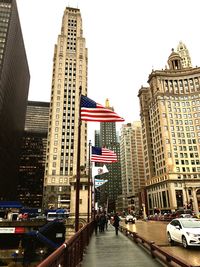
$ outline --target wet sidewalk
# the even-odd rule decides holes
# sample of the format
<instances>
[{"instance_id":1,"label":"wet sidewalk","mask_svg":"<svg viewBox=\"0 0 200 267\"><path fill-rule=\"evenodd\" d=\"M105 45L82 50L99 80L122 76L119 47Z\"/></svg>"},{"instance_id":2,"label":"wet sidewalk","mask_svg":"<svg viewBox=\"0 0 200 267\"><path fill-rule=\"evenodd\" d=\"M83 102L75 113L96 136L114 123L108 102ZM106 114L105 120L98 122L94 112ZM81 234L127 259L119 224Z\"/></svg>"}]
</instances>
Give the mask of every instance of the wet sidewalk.
<instances>
[{"instance_id":1,"label":"wet sidewalk","mask_svg":"<svg viewBox=\"0 0 200 267\"><path fill-rule=\"evenodd\" d=\"M145 266L152 267L163 266L154 259L143 249L138 246L133 242L121 233L119 232L117 236L116 236L113 225L109 225L108 230L102 233L98 233L97 235L93 234L82 263L80 267L134 267L132 266L139 267L143 267Z\"/></svg>"}]
</instances>

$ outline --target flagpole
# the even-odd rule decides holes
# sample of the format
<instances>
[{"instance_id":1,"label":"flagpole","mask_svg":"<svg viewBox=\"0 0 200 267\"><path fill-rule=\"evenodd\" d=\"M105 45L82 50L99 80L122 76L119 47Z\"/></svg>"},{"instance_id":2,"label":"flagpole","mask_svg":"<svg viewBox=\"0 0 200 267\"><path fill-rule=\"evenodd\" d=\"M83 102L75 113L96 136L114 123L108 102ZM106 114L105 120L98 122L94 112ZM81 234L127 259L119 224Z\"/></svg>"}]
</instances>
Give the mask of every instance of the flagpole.
<instances>
[{"instance_id":1,"label":"flagpole","mask_svg":"<svg viewBox=\"0 0 200 267\"><path fill-rule=\"evenodd\" d=\"M78 136L77 153L77 162L76 179L76 194L75 211L75 231L76 233L79 229L79 204L80 186L80 163L81 145L81 94L82 88L80 85L79 90L79 110L78 127Z\"/></svg>"},{"instance_id":2,"label":"flagpole","mask_svg":"<svg viewBox=\"0 0 200 267\"><path fill-rule=\"evenodd\" d=\"M95 220L95 177L93 177L92 193L93 201L93 210L92 219Z\"/></svg>"},{"instance_id":3,"label":"flagpole","mask_svg":"<svg viewBox=\"0 0 200 267\"><path fill-rule=\"evenodd\" d=\"M95 183L94 178L92 173L91 186L91 219L94 219L95 217L95 210L94 195L94 185ZM94 165L94 164L93 162L92 165L92 169Z\"/></svg>"},{"instance_id":4,"label":"flagpole","mask_svg":"<svg viewBox=\"0 0 200 267\"><path fill-rule=\"evenodd\" d=\"M91 178L91 164L90 160L91 146L91 140L89 140L89 158L88 163L89 161L88 166L89 164L88 175L88 205L87 216L87 220L88 224L90 220L89 216L90 218L89 214L90 216L90 194Z\"/></svg>"}]
</instances>

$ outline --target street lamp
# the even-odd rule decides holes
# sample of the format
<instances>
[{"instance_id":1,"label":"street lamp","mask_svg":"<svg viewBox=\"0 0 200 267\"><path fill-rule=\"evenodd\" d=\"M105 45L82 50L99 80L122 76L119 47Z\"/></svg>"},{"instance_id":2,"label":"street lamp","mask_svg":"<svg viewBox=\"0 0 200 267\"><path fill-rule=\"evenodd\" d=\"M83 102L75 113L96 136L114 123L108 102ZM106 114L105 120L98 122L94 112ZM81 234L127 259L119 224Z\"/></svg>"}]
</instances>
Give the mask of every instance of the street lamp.
<instances>
[{"instance_id":1,"label":"street lamp","mask_svg":"<svg viewBox=\"0 0 200 267\"><path fill-rule=\"evenodd\" d=\"M39 253L40 253L40 260L42 261L43 260L44 250L42 248Z\"/></svg>"},{"instance_id":2,"label":"street lamp","mask_svg":"<svg viewBox=\"0 0 200 267\"><path fill-rule=\"evenodd\" d=\"M15 251L12 255L14 259L15 265L16 267L17 265L17 258L19 254L19 250L15 250Z\"/></svg>"}]
</instances>

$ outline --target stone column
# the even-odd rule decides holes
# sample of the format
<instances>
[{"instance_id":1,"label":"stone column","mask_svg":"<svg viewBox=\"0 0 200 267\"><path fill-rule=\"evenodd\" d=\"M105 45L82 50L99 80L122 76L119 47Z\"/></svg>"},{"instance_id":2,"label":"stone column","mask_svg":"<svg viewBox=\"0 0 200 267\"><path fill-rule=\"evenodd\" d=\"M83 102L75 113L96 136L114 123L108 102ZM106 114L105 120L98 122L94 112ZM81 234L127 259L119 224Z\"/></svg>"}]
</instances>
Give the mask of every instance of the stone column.
<instances>
[{"instance_id":1,"label":"stone column","mask_svg":"<svg viewBox=\"0 0 200 267\"><path fill-rule=\"evenodd\" d=\"M198 190L196 188L192 188L193 203L193 209L195 213L198 213L199 212L197 198L196 191Z\"/></svg>"},{"instance_id":2,"label":"stone column","mask_svg":"<svg viewBox=\"0 0 200 267\"><path fill-rule=\"evenodd\" d=\"M187 189L185 182L183 185L183 204L186 209L187 209L187 204L189 203L188 192L188 187Z\"/></svg>"}]
</instances>

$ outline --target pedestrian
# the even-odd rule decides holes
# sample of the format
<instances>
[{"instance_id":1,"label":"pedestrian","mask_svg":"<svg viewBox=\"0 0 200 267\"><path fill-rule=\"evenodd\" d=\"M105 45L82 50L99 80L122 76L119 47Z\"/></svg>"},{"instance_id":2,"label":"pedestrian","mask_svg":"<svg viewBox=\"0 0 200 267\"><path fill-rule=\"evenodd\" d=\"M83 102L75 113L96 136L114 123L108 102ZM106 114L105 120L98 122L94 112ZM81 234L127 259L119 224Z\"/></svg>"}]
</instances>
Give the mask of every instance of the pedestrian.
<instances>
[{"instance_id":1,"label":"pedestrian","mask_svg":"<svg viewBox=\"0 0 200 267\"><path fill-rule=\"evenodd\" d=\"M109 215L105 214L105 227L107 231L108 229L108 216Z\"/></svg>"},{"instance_id":2,"label":"pedestrian","mask_svg":"<svg viewBox=\"0 0 200 267\"><path fill-rule=\"evenodd\" d=\"M101 215L100 213L99 224L99 230L100 232L104 232L105 229L106 217L104 213L102 213Z\"/></svg>"},{"instance_id":3,"label":"pedestrian","mask_svg":"<svg viewBox=\"0 0 200 267\"><path fill-rule=\"evenodd\" d=\"M98 212L95 216L94 225L95 231L96 236L97 235L99 224L99 216Z\"/></svg>"},{"instance_id":4,"label":"pedestrian","mask_svg":"<svg viewBox=\"0 0 200 267\"><path fill-rule=\"evenodd\" d=\"M113 223L114 228L115 226L115 231L116 235L118 235L119 225L120 219L118 215L118 214L117 212L114 216Z\"/></svg>"}]
</instances>

